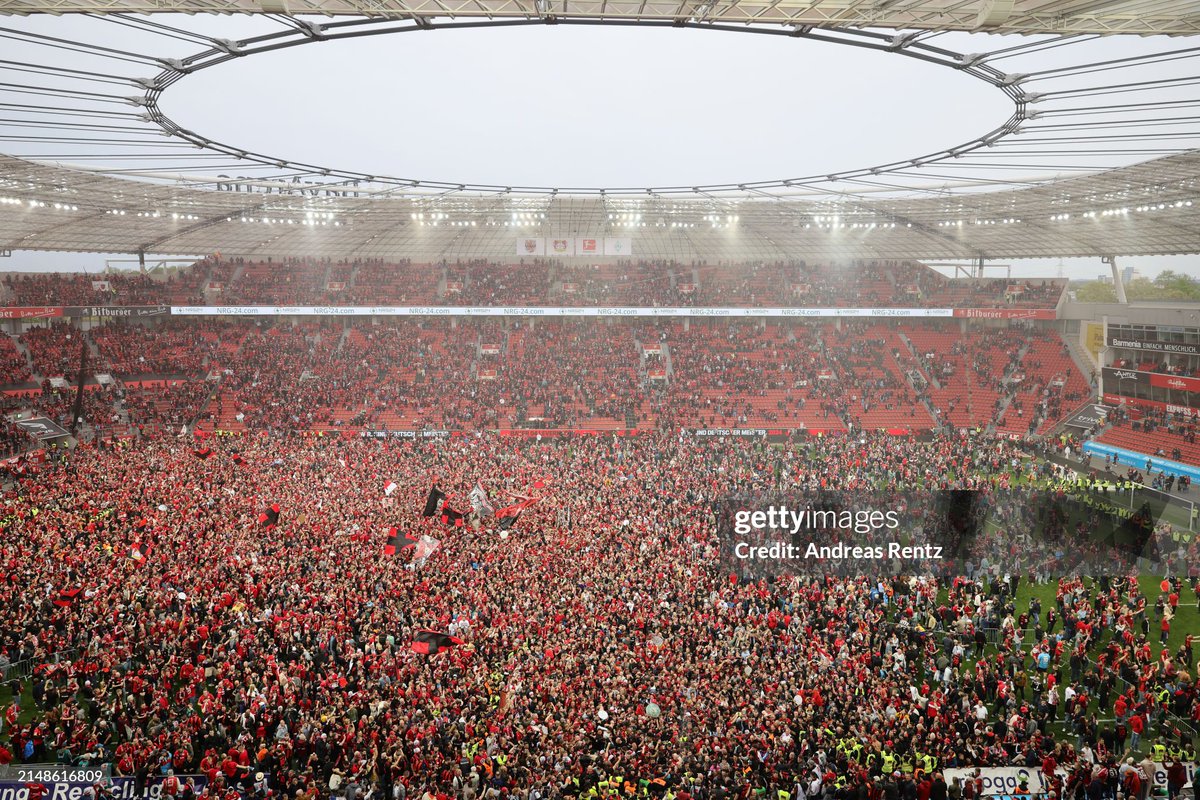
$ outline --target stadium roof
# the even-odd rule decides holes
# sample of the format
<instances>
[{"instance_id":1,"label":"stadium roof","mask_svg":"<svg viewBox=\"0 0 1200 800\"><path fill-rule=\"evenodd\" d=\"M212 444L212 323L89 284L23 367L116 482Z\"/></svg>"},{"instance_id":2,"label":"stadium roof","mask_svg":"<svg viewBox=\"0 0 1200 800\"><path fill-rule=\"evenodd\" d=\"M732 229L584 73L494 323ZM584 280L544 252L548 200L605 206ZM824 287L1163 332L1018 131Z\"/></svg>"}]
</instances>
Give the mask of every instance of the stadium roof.
<instances>
[{"instance_id":1,"label":"stadium roof","mask_svg":"<svg viewBox=\"0 0 1200 800\"><path fill-rule=\"evenodd\" d=\"M1190 40L1134 39L1115 56L1102 33L1200 33L1200 3L1150 0L844 0L672 3L553 0L205 0L113 0L102 2L0 0L0 12L91 12L69 37L19 20L0 28L7 55L0 65L0 199L0 249L344 257L497 258L515 255L517 237L631 236L638 256L681 259L818 258L998 259L1200 252L1200 114L1200 47ZM442 29L552 23L688 27L816 40L913 58L978 79L980 90L1003 93L1012 109L1008 120L954 147L830 174L796 176L781 154L779 179L723 185L622 187L501 186L360 173L218 142L167 117L158 101L178 80L218 64L315 42ZM254 12L266 32L235 41L188 28L190 17L131 14L139 12ZM1036 34L1019 40L939 34L959 30ZM112 46L115 26L136 31L139 49ZM79 55L85 67L65 62L64 51Z\"/></svg>"},{"instance_id":2,"label":"stadium roof","mask_svg":"<svg viewBox=\"0 0 1200 800\"><path fill-rule=\"evenodd\" d=\"M776 199L761 197L725 198L533 196L470 197L459 195L418 197L326 196L293 184L249 184L255 191L214 190L132 181L0 157L0 248L124 252L333 257L513 258L517 241L532 237L632 236L635 256L681 259L874 258L957 259L1169 254L1200 252L1200 153L1192 152L1126 168L1020 190L917 198L873 198L869 195Z\"/></svg>"},{"instance_id":3,"label":"stadium roof","mask_svg":"<svg viewBox=\"0 0 1200 800\"><path fill-rule=\"evenodd\" d=\"M405 18L572 18L642 20L691 20L725 23L773 23L825 27L870 27L932 31L980 31L1029 34L1125 33L1182 35L1200 33L1200 8L1196 3L1177 0L722 0L677 0L671 3L640 0L397 0L5 0L0 3L0 14L73 13L258 13Z\"/></svg>"}]
</instances>

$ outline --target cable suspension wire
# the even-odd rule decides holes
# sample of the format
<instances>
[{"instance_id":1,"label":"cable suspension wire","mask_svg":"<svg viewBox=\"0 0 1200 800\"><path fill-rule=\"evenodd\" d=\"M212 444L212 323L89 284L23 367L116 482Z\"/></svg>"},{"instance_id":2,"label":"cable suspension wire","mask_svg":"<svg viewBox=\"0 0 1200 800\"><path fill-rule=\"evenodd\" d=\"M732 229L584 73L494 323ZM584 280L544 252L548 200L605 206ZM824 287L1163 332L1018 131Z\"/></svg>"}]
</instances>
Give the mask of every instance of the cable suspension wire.
<instances>
[{"instance_id":1,"label":"cable suspension wire","mask_svg":"<svg viewBox=\"0 0 1200 800\"><path fill-rule=\"evenodd\" d=\"M992 62L1022 55L1027 55L1048 50L1080 43L1084 41L1092 41L1098 39L1099 35L1073 34L1047 40L1036 40L993 51L987 54L987 61Z\"/></svg>"},{"instance_id":2,"label":"cable suspension wire","mask_svg":"<svg viewBox=\"0 0 1200 800\"><path fill-rule=\"evenodd\" d=\"M111 83L129 86L131 82L128 78L97 73L87 73L82 71L47 65L35 64L24 62L0 61L0 69L6 69L11 71L66 76L74 79L106 83Z\"/></svg>"},{"instance_id":3,"label":"cable suspension wire","mask_svg":"<svg viewBox=\"0 0 1200 800\"><path fill-rule=\"evenodd\" d=\"M180 156L171 154L139 154L135 156L127 154L105 154L101 155L73 153L47 153L34 156L30 158L49 160L62 160L66 159L81 160L109 160L113 159L130 160L156 159L163 158L180 158ZM185 157L190 159L220 158L224 155L217 153L200 153ZM241 168L241 164L235 164L236 167Z\"/></svg>"},{"instance_id":4,"label":"cable suspension wire","mask_svg":"<svg viewBox=\"0 0 1200 800\"><path fill-rule=\"evenodd\" d=\"M104 110L74 108L55 106L32 106L24 104L0 103L0 109L18 110L24 113L63 116L74 116L78 115L99 116L115 118L137 119L142 120L144 116L135 113Z\"/></svg>"},{"instance_id":5,"label":"cable suspension wire","mask_svg":"<svg viewBox=\"0 0 1200 800\"><path fill-rule=\"evenodd\" d=\"M1143 113L1149 110L1157 108L1185 108L1200 107L1200 100L1181 100L1177 101L1165 101L1157 103L1141 103L1104 106L1080 107L1066 107L1055 109L1038 110L1036 118L1067 116L1093 116L1103 114Z\"/></svg>"},{"instance_id":6,"label":"cable suspension wire","mask_svg":"<svg viewBox=\"0 0 1200 800\"><path fill-rule=\"evenodd\" d=\"M1181 77L1093 87L1085 87L1073 89L1051 90L1040 94L1040 100L1044 101L1050 98L1068 96L1080 97L1087 96L1100 96L1144 91L1151 88L1181 87L1200 84L1200 76L1193 75Z\"/></svg>"},{"instance_id":7,"label":"cable suspension wire","mask_svg":"<svg viewBox=\"0 0 1200 800\"><path fill-rule=\"evenodd\" d=\"M119 147L129 145L134 145L141 147L187 149L195 147L189 143L172 141L154 142L141 141L132 139L128 140L116 138L46 136L36 137L31 137L15 135L0 134L0 141L27 142L70 142L86 144L105 144Z\"/></svg>"},{"instance_id":8,"label":"cable suspension wire","mask_svg":"<svg viewBox=\"0 0 1200 800\"><path fill-rule=\"evenodd\" d=\"M0 90L21 93L79 98L94 98L96 102L119 102L129 104L127 99L95 92L26 84L16 84L4 82L0 82Z\"/></svg>"},{"instance_id":9,"label":"cable suspension wire","mask_svg":"<svg viewBox=\"0 0 1200 800\"><path fill-rule=\"evenodd\" d=\"M156 167L157 170L165 172L187 172L199 170L226 169L242 168L243 164L237 163L228 164L206 164L202 166L196 166ZM94 170L97 174L110 175L131 175L145 172L140 169L131 167L120 169L98 169ZM204 182L200 185L214 183L212 182ZM70 156L75 159L79 156Z\"/></svg>"},{"instance_id":10,"label":"cable suspension wire","mask_svg":"<svg viewBox=\"0 0 1200 800\"><path fill-rule=\"evenodd\" d=\"M1028 73L1027 81L1044 80L1054 76L1089 74L1116 69L1122 69L1134 65L1146 65L1194 58L1200 55L1200 47L1195 47L1161 53L1147 54L1120 59L1116 59L1089 64L1050 69L1037 72Z\"/></svg>"},{"instance_id":11,"label":"cable suspension wire","mask_svg":"<svg viewBox=\"0 0 1200 800\"><path fill-rule=\"evenodd\" d=\"M143 136L163 136L159 133L139 127L114 125L101 125L93 123L77 123L41 120L31 120L0 118L0 128L9 123L23 127L38 127L55 129L99 131L110 130L123 131Z\"/></svg>"},{"instance_id":12,"label":"cable suspension wire","mask_svg":"<svg viewBox=\"0 0 1200 800\"><path fill-rule=\"evenodd\" d=\"M109 23L119 24L132 28L169 37L176 40L209 47L215 43L215 39L163 24L152 19L138 18L132 17L126 14L117 13L104 15L90 14L85 14L86 17Z\"/></svg>"},{"instance_id":13,"label":"cable suspension wire","mask_svg":"<svg viewBox=\"0 0 1200 800\"><path fill-rule=\"evenodd\" d=\"M1153 127L1179 125L1189 122L1195 122L1200 121L1200 115L1191 117L1167 118L1158 118L1146 120L1118 120L1103 122L1088 122L1066 123L1047 125L1034 125L1023 128L1023 131L1033 131L1079 129L1105 130L1110 128Z\"/></svg>"},{"instance_id":14,"label":"cable suspension wire","mask_svg":"<svg viewBox=\"0 0 1200 800\"><path fill-rule=\"evenodd\" d=\"M0 26L0 38L7 38L25 42L33 41L44 46L132 63L147 66L161 66L160 62L154 57L128 53L86 43L75 42L12 29Z\"/></svg>"}]
</instances>

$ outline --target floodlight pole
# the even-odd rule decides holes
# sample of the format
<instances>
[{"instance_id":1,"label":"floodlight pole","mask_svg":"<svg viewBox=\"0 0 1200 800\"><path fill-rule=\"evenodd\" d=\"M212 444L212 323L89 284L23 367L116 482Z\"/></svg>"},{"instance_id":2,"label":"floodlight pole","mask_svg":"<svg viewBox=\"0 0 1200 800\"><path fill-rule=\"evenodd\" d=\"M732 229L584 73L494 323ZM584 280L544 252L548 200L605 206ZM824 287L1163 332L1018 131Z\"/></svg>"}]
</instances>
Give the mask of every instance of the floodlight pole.
<instances>
[{"instance_id":1,"label":"floodlight pole","mask_svg":"<svg viewBox=\"0 0 1200 800\"><path fill-rule=\"evenodd\" d=\"M1112 274L1114 287L1116 292L1118 303L1123 304L1128 304L1127 296L1122 276L1118 267L1117 261L1114 256L1104 256L1101 261L1110 266Z\"/></svg>"}]
</instances>

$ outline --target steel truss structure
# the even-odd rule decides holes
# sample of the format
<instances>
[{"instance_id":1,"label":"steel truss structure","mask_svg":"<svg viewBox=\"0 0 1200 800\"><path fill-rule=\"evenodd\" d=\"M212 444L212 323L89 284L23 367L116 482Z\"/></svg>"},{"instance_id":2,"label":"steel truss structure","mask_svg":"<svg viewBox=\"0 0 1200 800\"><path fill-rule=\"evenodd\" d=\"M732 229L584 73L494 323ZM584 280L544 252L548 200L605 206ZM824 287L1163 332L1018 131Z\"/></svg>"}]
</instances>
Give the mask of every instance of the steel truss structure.
<instances>
[{"instance_id":1,"label":"steel truss structure","mask_svg":"<svg viewBox=\"0 0 1200 800\"><path fill-rule=\"evenodd\" d=\"M1200 12L1194 3L1175 0L748 0L655 2L648 0L387 0L3 0L0 13L16 14L117 13L189 13L322 15L401 19L476 18L660 20L826 27L870 27L940 31L989 31L1001 33L1098 34L1124 33L1185 35L1200 32Z\"/></svg>"},{"instance_id":2,"label":"steel truss structure","mask_svg":"<svg viewBox=\"0 0 1200 800\"><path fill-rule=\"evenodd\" d=\"M516 236L634 236L640 256L663 258L1000 258L1177 253L1199 251L1200 41L1200 2L972 0L631 4L604 2L345 2L341 0L198 2L29 3L0 0L0 13L78 12L87 23L60 37L50 26L12 17L0 30L0 195L0 250L51 249L124 252L446 258L507 256ZM881 51L969 75L1012 105L1009 117L962 144L896 161L821 175L790 175L744 183L686 186L506 186L448 182L429 175L387 176L307 163L213 139L166 116L159 102L178 81L218 64L332 40L464 28L547 24L691 28L729 35L782 36ZM230 40L189 28L187 18L138 12L256 12L270 29L252 37ZM954 31L1030 33L989 52L955 49ZM1117 57L1104 44L1111 32L1176 34L1136 40ZM137 33L138 49L111 46L105 33L114 26Z\"/></svg>"}]
</instances>

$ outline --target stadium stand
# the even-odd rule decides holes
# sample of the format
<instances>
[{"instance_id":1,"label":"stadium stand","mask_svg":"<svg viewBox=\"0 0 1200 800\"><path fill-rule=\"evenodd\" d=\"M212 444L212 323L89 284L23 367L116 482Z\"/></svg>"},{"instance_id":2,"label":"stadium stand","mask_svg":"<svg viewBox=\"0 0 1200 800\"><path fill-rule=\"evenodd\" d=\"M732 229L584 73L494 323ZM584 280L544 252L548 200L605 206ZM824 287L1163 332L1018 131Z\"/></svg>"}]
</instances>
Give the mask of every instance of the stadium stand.
<instances>
[{"instance_id":1,"label":"stadium stand","mask_svg":"<svg viewBox=\"0 0 1200 800\"><path fill-rule=\"evenodd\" d=\"M1196 444L1197 424L1195 419L1184 415L1158 411L1131 405L1115 408L1106 421L1105 427L1096 438L1098 442L1194 465L1200 465L1200 445Z\"/></svg>"},{"instance_id":2,"label":"stadium stand","mask_svg":"<svg viewBox=\"0 0 1200 800\"><path fill-rule=\"evenodd\" d=\"M18 347L16 343L10 336L0 336L0 385L12 387L19 386L28 382L32 375L28 361L25 355Z\"/></svg>"},{"instance_id":3,"label":"stadium stand","mask_svg":"<svg viewBox=\"0 0 1200 800\"><path fill-rule=\"evenodd\" d=\"M258 305L529 305L776 306L842 306L1000 308L1055 308L1066 286L1062 280L951 279L922 264L891 261L815 264L803 262L756 262L716 265L639 261L580 266L540 258L529 263L503 264L482 261L448 264L387 263L380 261L327 262L296 259L260 262L211 257L164 278L109 272L96 276L63 273L8 276L3 285L12 305L155 305L159 304Z\"/></svg>"},{"instance_id":4,"label":"stadium stand","mask_svg":"<svg viewBox=\"0 0 1200 800\"><path fill-rule=\"evenodd\" d=\"M347 304L356 305L399 304L410 305L433 304L437 302L437 285L441 276L427 265L413 264L407 261L392 264L379 261L367 261L356 266L353 274L352 285L345 296Z\"/></svg>"},{"instance_id":5,"label":"stadium stand","mask_svg":"<svg viewBox=\"0 0 1200 800\"><path fill-rule=\"evenodd\" d=\"M78 370L80 354L80 330L66 322L55 322L48 326L33 327L23 333L18 340L29 352L33 371L45 379L74 375Z\"/></svg>"},{"instance_id":6,"label":"stadium stand","mask_svg":"<svg viewBox=\"0 0 1200 800\"><path fill-rule=\"evenodd\" d=\"M106 322L84 334L90 350L89 374L108 372L137 388L139 421L147 431L157 422L170 428L186 416L208 430L373 430L555 428L604 430L738 427L819 430L928 430L935 427L996 429L1016 435L1044 434L1087 398L1090 388L1055 331L1029 326L963 328L961 322L735 322L727 320L640 322L632 320L541 320L506 324L484 319L366 322L280 320L276 322L192 318ZM81 332L65 320L31 326L16 340L4 336L11 367L10 394L56 377L74 383ZM155 386L213 380L215 400L197 390L182 396L205 404L183 411L177 391L160 406L171 412L156 420Z\"/></svg>"},{"instance_id":7,"label":"stadium stand","mask_svg":"<svg viewBox=\"0 0 1200 800\"><path fill-rule=\"evenodd\" d=\"M349 782L357 798L441 800L736 800L765 787L797 797L854 800L876 786L882 800L952 795L945 770L1062 764L1046 773L1047 791L1072 795L1091 763L1125 755L1129 726L1100 725L1088 697L1126 719L1200 720L1196 691L1176 684L1159 664L1192 665L1191 639L1163 632L1156 655L1148 642L1153 585L1116 574L1105 583L1070 578L1064 558L1107 559L1087 542L1065 552L1013 545L1034 524L1068 525L1060 510L1079 491L1077 512L1096 520L1095 491L1039 457L1050 448L1016 441L1047 434L1093 391L1054 324L1020 320L753 319L468 317L156 317L98 321L28 320L0 339L6 410L30 410L70 427L79 347L116 384L86 386L81 445L33 462L24 433L0 426L0 447L12 487L0 556L32 591L0 581L0 664L30 665L29 686L13 686L0 756L23 763L87 753L144 782L197 775L167 800L311 800ZM373 262L228 262L214 259L176 277L169 296L225 303L427 302L436 304L641 303L897 303L913 282L919 302L1054 303L1061 285L991 283L966 293L922 266L885 261L848 274L833 265L699 266L395 265ZM961 576L759 578L728 571L710 556L722 545L702 510L727 491L748 492L774 483L795 489L1008 491L1012 485L1053 489L1054 509L1000 510ZM1193 425L1149 414L1108 427L1100 441L1172 442L1181 460L1200 464ZM1200 545L1158 525L1173 598L1200 585ZM981 571L983 553L1017 559L1013 569ZM31 300L56 282L7 283ZM1187 735L1163 729L1157 741L1185 753ZM447 494L429 517L420 515L433 483ZM482 495L494 514L460 518ZM697 746L626 747L632 741L680 743L686 736ZM91 284L63 281L75 297L91 297Z\"/></svg>"},{"instance_id":8,"label":"stadium stand","mask_svg":"<svg viewBox=\"0 0 1200 800\"><path fill-rule=\"evenodd\" d=\"M8 274L0 283L0 800L1194 800L1200 738L1200 445L1200 307L1197 284L1150 259L1200 253L1199 0L818 0L796 3L420 3L349 0L4 0L0 42L0 262L23 268L105 259L104 273ZM676 80L625 78L653 50L591 38L637 27L740 32L750 50L809 49L817 67L779 76L732 55L672 59ZM386 69L369 35L470 28L468 48ZM987 132L957 144L957 121L974 125L963 81L1014 104ZM721 95L742 79L771 97L741 141L712 124L743 122ZM431 88L444 108L379 126L357 120L355 110L412 111L413 88ZM667 131L686 87L711 96L706 121ZM1032 275L1037 260L1079 276L1090 258L1104 274L1089 288ZM205 110L180 107L214 66L227 83ZM523 37L487 60L474 37L501 27ZM870 61L859 69L825 50L838 43ZM566 59L541 39L581 35ZM935 134L906 158L912 125ZM551 117L587 126L582 136L543 123ZM481 157L491 184L465 183ZM486 99L460 93L459 67Z\"/></svg>"},{"instance_id":9,"label":"stadium stand","mask_svg":"<svg viewBox=\"0 0 1200 800\"><path fill-rule=\"evenodd\" d=\"M211 353L212 341L204 336L206 323L172 321L149 327L116 321L89 332L89 337L97 346L103 365L114 374L123 377L142 375L200 375Z\"/></svg>"}]
</instances>

